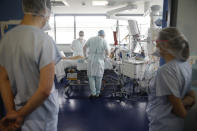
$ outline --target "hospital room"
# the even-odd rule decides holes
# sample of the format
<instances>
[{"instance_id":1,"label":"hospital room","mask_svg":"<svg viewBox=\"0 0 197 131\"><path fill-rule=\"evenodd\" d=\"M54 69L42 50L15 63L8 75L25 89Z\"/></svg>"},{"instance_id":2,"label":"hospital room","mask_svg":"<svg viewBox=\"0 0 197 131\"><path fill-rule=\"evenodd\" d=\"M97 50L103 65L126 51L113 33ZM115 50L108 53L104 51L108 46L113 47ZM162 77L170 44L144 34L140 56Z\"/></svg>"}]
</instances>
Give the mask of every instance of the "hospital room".
<instances>
[{"instance_id":1,"label":"hospital room","mask_svg":"<svg viewBox=\"0 0 197 131\"><path fill-rule=\"evenodd\" d=\"M197 28L196 24L197 0L191 0L77 0L0 0L0 131L197 131L197 47L196 40Z\"/></svg>"}]
</instances>

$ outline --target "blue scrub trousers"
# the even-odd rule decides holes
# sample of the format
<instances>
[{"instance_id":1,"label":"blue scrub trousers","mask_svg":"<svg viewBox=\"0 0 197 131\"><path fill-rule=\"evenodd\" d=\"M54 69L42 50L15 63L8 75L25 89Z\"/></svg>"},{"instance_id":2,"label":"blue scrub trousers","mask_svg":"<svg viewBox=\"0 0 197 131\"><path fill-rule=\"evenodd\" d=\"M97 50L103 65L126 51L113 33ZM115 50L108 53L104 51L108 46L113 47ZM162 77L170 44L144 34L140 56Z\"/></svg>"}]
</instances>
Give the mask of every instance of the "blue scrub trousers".
<instances>
[{"instance_id":1,"label":"blue scrub trousers","mask_svg":"<svg viewBox=\"0 0 197 131\"><path fill-rule=\"evenodd\" d=\"M91 95L94 95L99 96L101 88L102 81L102 77L93 76L89 76L89 84L91 92Z\"/></svg>"}]
</instances>

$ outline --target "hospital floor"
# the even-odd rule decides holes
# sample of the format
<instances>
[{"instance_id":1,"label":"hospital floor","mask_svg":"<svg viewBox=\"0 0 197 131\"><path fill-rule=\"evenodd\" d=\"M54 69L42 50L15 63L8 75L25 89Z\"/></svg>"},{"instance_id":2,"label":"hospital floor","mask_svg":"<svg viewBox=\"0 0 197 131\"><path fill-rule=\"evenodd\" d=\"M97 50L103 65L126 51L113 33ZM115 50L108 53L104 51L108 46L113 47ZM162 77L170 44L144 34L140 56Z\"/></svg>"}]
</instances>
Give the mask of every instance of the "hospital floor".
<instances>
[{"instance_id":1,"label":"hospital floor","mask_svg":"<svg viewBox=\"0 0 197 131\"><path fill-rule=\"evenodd\" d=\"M137 100L137 101L121 99L107 98L103 97L96 99L92 100L88 99L88 97L89 93L86 91L72 92L72 96L74 96L74 97L70 99L66 99L65 95L64 94L64 89L61 89L61 91L59 91L59 96L60 108L59 112L58 131L148 131L148 122L145 110L147 103L146 99L141 101Z\"/></svg>"}]
</instances>

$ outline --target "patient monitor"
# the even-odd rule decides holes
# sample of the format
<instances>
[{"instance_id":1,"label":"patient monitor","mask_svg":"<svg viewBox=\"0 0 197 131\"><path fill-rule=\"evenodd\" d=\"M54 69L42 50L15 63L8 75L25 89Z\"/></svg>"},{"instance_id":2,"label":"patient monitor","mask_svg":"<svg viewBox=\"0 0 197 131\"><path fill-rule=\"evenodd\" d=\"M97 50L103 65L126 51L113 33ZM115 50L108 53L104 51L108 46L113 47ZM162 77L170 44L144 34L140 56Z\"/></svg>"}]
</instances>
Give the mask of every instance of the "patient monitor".
<instances>
[{"instance_id":1,"label":"patient monitor","mask_svg":"<svg viewBox=\"0 0 197 131\"><path fill-rule=\"evenodd\" d=\"M140 33L137 22L136 20L128 20L128 27L130 35L135 36L140 34Z\"/></svg>"}]
</instances>

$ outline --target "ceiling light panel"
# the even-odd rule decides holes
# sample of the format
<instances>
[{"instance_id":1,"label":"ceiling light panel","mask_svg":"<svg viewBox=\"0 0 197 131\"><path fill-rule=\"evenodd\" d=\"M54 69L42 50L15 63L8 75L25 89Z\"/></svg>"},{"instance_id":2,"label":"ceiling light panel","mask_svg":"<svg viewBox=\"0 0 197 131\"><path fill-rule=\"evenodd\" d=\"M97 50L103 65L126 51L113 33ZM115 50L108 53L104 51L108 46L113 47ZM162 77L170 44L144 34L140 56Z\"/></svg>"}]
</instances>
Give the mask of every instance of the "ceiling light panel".
<instances>
[{"instance_id":1,"label":"ceiling light panel","mask_svg":"<svg viewBox=\"0 0 197 131\"><path fill-rule=\"evenodd\" d=\"M108 5L108 1L104 0L93 0L92 3L93 6L104 6Z\"/></svg>"}]
</instances>

